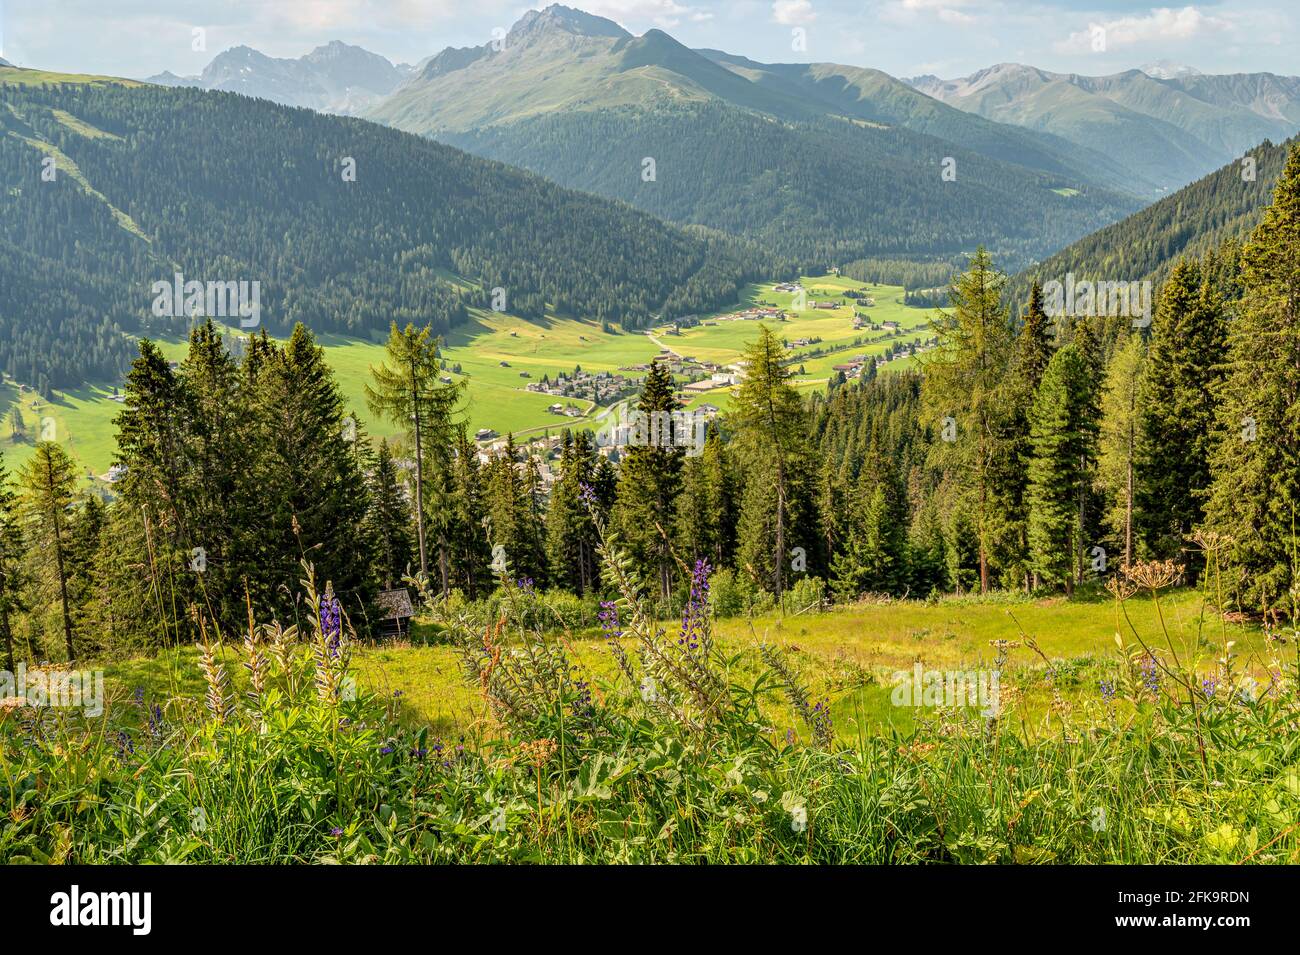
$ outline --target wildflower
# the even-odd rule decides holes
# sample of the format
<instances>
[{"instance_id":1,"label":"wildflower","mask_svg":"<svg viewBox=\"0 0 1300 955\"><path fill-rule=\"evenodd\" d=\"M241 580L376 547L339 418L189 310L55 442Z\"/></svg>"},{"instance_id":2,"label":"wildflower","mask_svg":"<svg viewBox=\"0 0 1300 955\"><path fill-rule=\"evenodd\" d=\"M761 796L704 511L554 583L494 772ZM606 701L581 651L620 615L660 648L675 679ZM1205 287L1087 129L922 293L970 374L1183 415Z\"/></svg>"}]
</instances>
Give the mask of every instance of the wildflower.
<instances>
[{"instance_id":1,"label":"wildflower","mask_svg":"<svg viewBox=\"0 0 1300 955\"><path fill-rule=\"evenodd\" d=\"M331 583L327 583L320 609L320 621L321 633L327 644L331 656L338 656L342 632L342 615L341 606L334 594Z\"/></svg>"},{"instance_id":2,"label":"wildflower","mask_svg":"<svg viewBox=\"0 0 1300 955\"><path fill-rule=\"evenodd\" d=\"M1154 693L1158 692L1159 684L1159 677L1156 660L1153 656L1149 654L1143 658L1140 666L1144 685L1149 692Z\"/></svg>"},{"instance_id":3,"label":"wildflower","mask_svg":"<svg viewBox=\"0 0 1300 955\"><path fill-rule=\"evenodd\" d=\"M617 604L615 601L601 601L598 616L598 621L607 640L615 640L622 636L622 633Z\"/></svg>"},{"instance_id":4,"label":"wildflower","mask_svg":"<svg viewBox=\"0 0 1300 955\"><path fill-rule=\"evenodd\" d=\"M1128 577L1135 584L1144 589L1153 590L1158 590L1176 583L1182 575L1182 568L1173 560L1141 562L1128 570Z\"/></svg>"},{"instance_id":5,"label":"wildflower","mask_svg":"<svg viewBox=\"0 0 1300 955\"><path fill-rule=\"evenodd\" d=\"M1212 675L1202 680L1202 689L1207 699L1212 699L1216 692L1218 684L1218 680L1217 676Z\"/></svg>"},{"instance_id":6,"label":"wildflower","mask_svg":"<svg viewBox=\"0 0 1300 955\"><path fill-rule=\"evenodd\" d=\"M598 503L597 497L593 488L584 482L580 482L579 487L579 500L581 504L589 509L595 509Z\"/></svg>"},{"instance_id":7,"label":"wildflower","mask_svg":"<svg viewBox=\"0 0 1300 955\"><path fill-rule=\"evenodd\" d=\"M385 746L380 748L380 753L383 755L388 755L394 753L394 748L391 746Z\"/></svg>"},{"instance_id":8,"label":"wildflower","mask_svg":"<svg viewBox=\"0 0 1300 955\"><path fill-rule=\"evenodd\" d=\"M516 580L516 586L519 591L526 596L535 596L534 581L531 577L524 577Z\"/></svg>"},{"instance_id":9,"label":"wildflower","mask_svg":"<svg viewBox=\"0 0 1300 955\"><path fill-rule=\"evenodd\" d=\"M692 651L698 649L707 623L709 592L709 576L711 569L706 559L696 560L692 571L690 592L684 609L680 635L678 644Z\"/></svg>"},{"instance_id":10,"label":"wildflower","mask_svg":"<svg viewBox=\"0 0 1300 955\"><path fill-rule=\"evenodd\" d=\"M128 734L122 730L118 730L116 734L115 745L120 756L125 757L134 753L134 747L133 742Z\"/></svg>"},{"instance_id":11,"label":"wildflower","mask_svg":"<svg viewBox=\"0 0 1300 955\"><path fill-rule=\"evenodd\" d=\"M1100 690L1103 701L1108 704L1114 701L1116 693L1116 685L1114 681L1101 680L1100 683Z\"/></svg>"},{"instance_id":12,"label":"wildflower","mask_svg":"<svg viewBox=\"0 0 1300 955\"><path fill-rule=\"evenodd\" d=\"M155 703L149 707L146 727L147 731L151 738L157 739L162 735L163 729L163 712L161 706Z\"/></svg>"},{"instance_id":13,"label":"wildflower","mask_svg":"<svg viewBox=\"0 0 1300 955\"><path fill-rule=\"evenodd\" d=\"M331 828L331 836L337 838L342 836L344 831L341 827L335 827Z\"/></svg>"},{"instance_id":14,"label":"wildflower","mask_svg":"<svg viewBox=\"0 0 1300 955\"><path fill-rule=\"evenodd\" d=\"M834 735L829 700L825 698L812 707L810 723L817 737L822 740L827 741L833 739Z\"/></svg>"}]
</instances>

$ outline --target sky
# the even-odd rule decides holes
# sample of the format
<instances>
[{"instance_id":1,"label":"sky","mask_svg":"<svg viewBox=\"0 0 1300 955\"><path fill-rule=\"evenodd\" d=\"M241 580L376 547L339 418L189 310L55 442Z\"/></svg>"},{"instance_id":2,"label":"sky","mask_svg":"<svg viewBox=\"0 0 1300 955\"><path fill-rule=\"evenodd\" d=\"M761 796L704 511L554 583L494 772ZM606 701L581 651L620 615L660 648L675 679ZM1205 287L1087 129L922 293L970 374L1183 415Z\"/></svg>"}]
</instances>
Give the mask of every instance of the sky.
<instances>
[{"instance_id":1,"label":"sky","mask_svg":"<svg viewBox=\"0 0 1300 955\"><path fill-rule=\"evenodd\" d=\"M1000 62L1026 63L1052 71L1102 75L1161 61L1190 65L1206 73L1269 72L1300 75L1300 5L1294 0L1224 1L1165 6L1114 0L609 0L572 0L567 4L615 20L635 34L662 28L689 46L717 48L765 62L832 62L877 68L899 77L930 73L951 79ZM449 46L476 46L491 41L495 29L507 29L527 8L544 6L513 0L0 0L0 55L16 64L52 70L143 78L166 70L183 75L197 74L218 52L241 43L273 56L297 57L332 39L357 44L397 62L414 63Z\"/></svg>"}]
</instances>

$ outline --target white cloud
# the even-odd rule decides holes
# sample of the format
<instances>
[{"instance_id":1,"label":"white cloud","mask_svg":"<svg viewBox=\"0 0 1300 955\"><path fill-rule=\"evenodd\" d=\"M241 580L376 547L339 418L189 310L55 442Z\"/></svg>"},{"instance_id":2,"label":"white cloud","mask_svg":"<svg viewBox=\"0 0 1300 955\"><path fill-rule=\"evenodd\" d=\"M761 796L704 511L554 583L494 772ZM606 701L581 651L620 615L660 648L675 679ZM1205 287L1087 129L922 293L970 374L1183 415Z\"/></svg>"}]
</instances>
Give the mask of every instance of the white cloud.
<instances>
[{"instance_id":1,"label":"white cloud","mask_svg":"<svg viewBox=\"0 0 1300 955\"><path fill-rule=\"evenodd\" d=\"M772 18L775 23L786 25L794 25L810 23L816 19L816 14L810 0L774 0L772 7Z\"/></svg>"},{"instance_id":2,"label":"white cloud","mask_svg":"<svg viewBox=\"0 0 1300 955\"><path fill-rule=\"evenodd\" d=\"M696 7L683 5L672 0L586 0L573 4L586 12L614 20L626 27L641 22L652 22L658 26L666 28L676 26L685 19L694 22L705 21L712 18L712 13Z\"/></svg>"},{"instance_id":3,"label":"white cloud","mask_svg":"<svg viewBox=\"0 0 1300 955\"><path fill-rule=\"evenodd\" d=\"M962 8L967 8L975 5L974 0L898 0L882 8L881 19L888 23L899 25L911 25L922 19L932 17L943 23L951 25L967 25L976 22L977 18L974 14L965 12Z\"/></svg>"},{"instance_id":4,"label":"white cloud","mask_svg":"<svg viewBox=\"0 0 1300 955\"><path fill-rule=\"evenodd\" d=\"M1106 50L1136 45L1188 40L1211 31L1230 30L1234 24L1228 19L1203 13L1194 6L1187 6L1180 9L1156 8L1146 15L1121 17L1091 22L1086 29L1071 33L1066 39L1053 44L1054 50L1059 53L1087 53L1094 50L1094 38L1103 30Z\"/></svg>"}]
</instances>

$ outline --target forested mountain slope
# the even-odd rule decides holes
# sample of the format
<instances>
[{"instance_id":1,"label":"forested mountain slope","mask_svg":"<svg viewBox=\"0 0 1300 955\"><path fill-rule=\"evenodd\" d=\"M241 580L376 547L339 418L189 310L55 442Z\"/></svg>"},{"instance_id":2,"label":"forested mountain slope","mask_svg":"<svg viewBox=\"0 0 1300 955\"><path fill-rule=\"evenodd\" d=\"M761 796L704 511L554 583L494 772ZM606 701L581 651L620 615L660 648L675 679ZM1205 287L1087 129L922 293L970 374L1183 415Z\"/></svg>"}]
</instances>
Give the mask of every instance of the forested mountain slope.
<instances>
[{"instance_id":1,"label":"forested mountain slope","mask_svg":"<svg viewBox=\"0 0 1300 955\"><path fill-rule=\"evenodd\" d=\"M743 276L770 270L770 262L743 261L734 243L685 232L628 207L560 188L539 178L397 130L224 93L109 84L9 85L0 77L0 369L34 384L57 386L122 373L133 350L122 333L177 332L179 320L152 316L153 284L177 273L201 282L259 281L262 323L273 332L285 332L298 320L319 331L366 333L411 320L444 332L464 317L466 305L490 305L489 289L502 288L511 313L539 318L545 309L635 325L660 312L685 313L731 301ZM448 280L453 274L478 285L469 291Z\"/></svg>"},{"instance_id":2,"label":"forested mountain slope","mask_svg":"<svg viewBox=\"0 0 1300 955\"><path fill-rule=\"evenodd\" d=\"M367 116L534 171L567 186L615 197L676 221L705 225L762 243L780 254L824 266L870 255L946 256L984 242L1010 260L1027 262L1139 207L1138 190L1107 188L1124 177L1116 166L1054 139L964 114L881 74L866 71L852 94L843 81L801 82L775 67L756 72L737 59L693 51L658 29L637 38L610 21L558 6L524 15L500 44L440 53ZM948 159L955 178L942 176Z\"/></svg>"}]
</instances>

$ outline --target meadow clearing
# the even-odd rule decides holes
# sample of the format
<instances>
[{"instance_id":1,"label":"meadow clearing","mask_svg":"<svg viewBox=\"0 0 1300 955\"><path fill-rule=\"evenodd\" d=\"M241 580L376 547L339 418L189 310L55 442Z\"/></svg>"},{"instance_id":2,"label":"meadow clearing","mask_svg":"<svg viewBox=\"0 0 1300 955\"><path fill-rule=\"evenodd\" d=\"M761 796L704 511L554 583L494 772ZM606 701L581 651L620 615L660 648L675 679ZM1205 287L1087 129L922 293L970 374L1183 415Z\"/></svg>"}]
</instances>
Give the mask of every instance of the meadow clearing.
<instances>
[{"instance_id":1,"label":"meadow clearing","mask_svg":"<svg viewBox=\"0 0 1300 955\"><path fill-rule=\"evenodd\" d=\"M507 591L498 623L484 627L439 609L405 641L378 646L345 644L322 599L308 583L301 635L286 643L274 625L242 644L176 648L149 658L104 661L110 699L101 716L85 719L31 707L0 710L0 805L13 823L0 832L0 858L13 862L548 862L1023 863L1294 862L1300 853L1300 763L1293 740L1295 648L1212 612L1194 589L1061 600L956 598L855 605L829 612L713 621L706 586L699 578L682 622L654 624L639 610L636 589L624 587L597 629L560 635L526 622L533 594ZM888 672L919 663L927 669L1002 669L1002 698L994 715L970 706L897 706L891 697ZM1242 690L1257 674L1259 693Z\"/></svg>"},{"instance_id":2,"label":"meadow clearing","mask_svg":"<svg viewBox=\"0 0 1300 955\"><path fill-rule=\"evenodd\" d=\"M998 657L997 640L1016 644L1002 668L1002 687L1010 687L1027 732L1054 733L1049 714L1056 694L1092 717L1106 710L1100 684L1113 680L1118 661L1115 633L1155 640L1156 653L1171 652L1159 634L1162 615L1177 655L1208 677L1216 672L1227 641L1233 641L1239 666L1264 685L1270 680L1267 648L1258 625L1220 620L1197 590L1187 589L1164 594L1159 608L1151 597L1134 596L1121 611L1109 594L1099 591L1073 599L1033 599L1017 596L948 598L932 601L898 600L833 607L823 611L730 618L715 623L719 644L740 656L740 670L753 671L761 665L757 648L770 643L787 653L813 698L827 702L838 737L849 743L861 732L870 734L911 733L919 719L934 719L935 712L892 703L897 674L920 664L925 671L989 671ZM359 687L391 701L397 717L409 728L425 727L443 740L493 732L479 688L466 681L455 649L428 619L416 622L410 637L389 643L359 645L353 659ZM151 698L203 695L204 681L196 647L186 646L153 656L102 661L112 698L124 703L142 690ZM597 687L619 678L614 656L594 618L587 627L549 635L568 644L574 658ZM774 725L801 735L796 716L785 702L774 698L765 702ZM217 653L229 672L247 689L241 648L224 644ZM1046 658L1036 655L1021 642L1026 635L1035 640ZM671 633L678 625L669 620L660 625Z\"/></svg>"},{"instance_id":3,"label":"meadow clearing","mask_svg":"<svg viewBox=\"0 0 1300 955\"><path fill-rule=\"evenodd\" d=\"M542 321L528 321L506 313L471 310L471 321L455 329L443 346L449 377L468 384L461 416L472 432L482 428L522 435L553 433L567 427L589 427L603 409L583 401L587 414L581 418L561 418L547 411L555 397L526 391L526 384L579 367L594 373L648 363L665 346L681 354L724 364L734 362L756 334L757 321L723 321L686 329L679 335L651 335L614 329L606 333L597 322L550 316ZM926 335L930 311L902 305L902 287L869 285L835 275L803 278L808 298L850 303L834 309L791 311L792 317L778 325L781 335L789 341L820 336L821 345L792 348L795 385L801 389L821 388L833 373L832 366L857 355L878 355L893 342L905 343ZM116 445L114 383L96 383L60 392L52 402L7 380L0 384L0 447L11 470L28 460L44 421L77 464L88 486L111 465ZM350 411L376 439L396 435L392 422L374 419L366 406L364 387L370 380L370 368L384 360L384 336L367 339L322 334L319 339ZM853 302L842 297L849 289L873 296L876 306L864 310L876 322L899 322L899 334L853 330ZM792 310L794 295L774 291L774 282L749 286L734 311L766 303ZM172 361L182 361L188 346L183 336L159 337L162 352ZM724 387L690 397L692 407L705 402L726 409L731 391ZM800 358L816 348L844 349L822 357ZM14 409L19 409L26 434L14 434ZM905 368L907 359L897 359L886 368ZM881 339L852 348L854 341L866 338ZM459 364L460 375L449 370Z\"/></svg>"}]
</instances>

